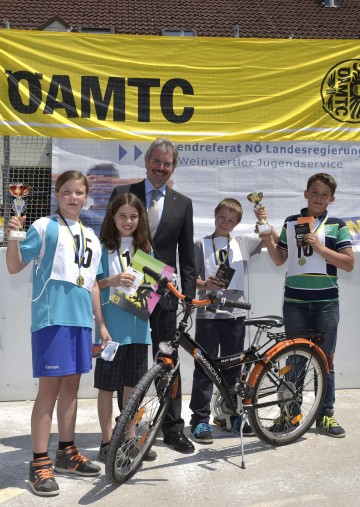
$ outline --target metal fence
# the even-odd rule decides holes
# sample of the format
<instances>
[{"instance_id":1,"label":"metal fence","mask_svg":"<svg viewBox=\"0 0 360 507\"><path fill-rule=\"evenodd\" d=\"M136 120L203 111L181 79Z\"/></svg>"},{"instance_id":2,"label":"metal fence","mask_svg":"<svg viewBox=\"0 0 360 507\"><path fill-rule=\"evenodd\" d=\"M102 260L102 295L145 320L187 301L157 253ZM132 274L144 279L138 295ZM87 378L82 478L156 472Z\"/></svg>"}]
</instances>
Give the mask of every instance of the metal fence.
<instances>
[{"instance_id":1,"label":"metal fence","mask_svg":"<svg viewBox=\"0 0 360 507\"><path fill-rule=\"evenodd\" d=\"M7 242L4 232L4 226L14 212L13 205L13 198L10 193L8 185L16 183L22 183L31 187L31 191L26 199L26 208L23 213L26 217L25 228L28 228L31 223L35 220L50 213L51 191L51 176L52 142L51 138L39 137L34 137L0 136L0 143L0 246L6 246Z\"/></svg>"}]
</instances>

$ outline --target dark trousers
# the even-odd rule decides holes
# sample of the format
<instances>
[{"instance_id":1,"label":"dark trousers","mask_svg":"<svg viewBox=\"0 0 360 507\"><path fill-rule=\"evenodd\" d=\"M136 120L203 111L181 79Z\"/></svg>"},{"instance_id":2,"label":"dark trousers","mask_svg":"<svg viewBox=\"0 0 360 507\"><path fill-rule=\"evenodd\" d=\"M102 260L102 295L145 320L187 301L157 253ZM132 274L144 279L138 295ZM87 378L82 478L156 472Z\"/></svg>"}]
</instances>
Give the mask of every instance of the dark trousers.
<instances>
[{"instance_id":1,"label":"dark trousers","mask_svg":"<svg viewBox=\"0 0 360 507\"><path fill-rule=\"evenodd\" d=\"M325 399L319 417L320 420L329 409L333 414L335 401L335 381L334 360L337 338L337 332L339 320L339 302L333 302L292 303L285 301L283 305L284 325L286 333L289 337L300 336L310 331L325 333L325 339L323 343L319 343L319 347L322 349L328 360L330 369L327 379L327 389Z\"/></svg>"},{"instance_id":2,"label":"dark trousers","mask_svg":"<svg viewBox=\"0 0 360 507\"><path fill-rule=\"evenodd\" d=\"M165 309L161 307L159 303L155 308L150 318L153 358L159 349L159 343L162 341L167 341L172 338L176 329L176 309ZM181 375L179 371L180 376L180 380L177 393L176 398L170 402L169 408L162 426L162 431L164 436L184 430L184 421L181 417ZM119 409L122 410L123 389L117 391Z\"/></svg>"},{"instance_id":3,"label":"dark trousers","mask_svg":"<svg viewBox=\"0 0 360 507\"><path fill-rule=\"evenodd\" d=\"M245 327L243 325L243 318L235 319L196 319L196 327L195 340L204 348L211 358L215 358L219 356L233 355L242 352L244 349ZM191 426L195 426L200 423L203 422L208 424L210 419L210 407L213 390L213 383L205 373L201 367L195 362L192 391L190 403L190 408L193 413L191 419ZM240 367L234 367L223 371L224 376L229 385L234 385L240 372Z\"/></svg>"}]
</instances>

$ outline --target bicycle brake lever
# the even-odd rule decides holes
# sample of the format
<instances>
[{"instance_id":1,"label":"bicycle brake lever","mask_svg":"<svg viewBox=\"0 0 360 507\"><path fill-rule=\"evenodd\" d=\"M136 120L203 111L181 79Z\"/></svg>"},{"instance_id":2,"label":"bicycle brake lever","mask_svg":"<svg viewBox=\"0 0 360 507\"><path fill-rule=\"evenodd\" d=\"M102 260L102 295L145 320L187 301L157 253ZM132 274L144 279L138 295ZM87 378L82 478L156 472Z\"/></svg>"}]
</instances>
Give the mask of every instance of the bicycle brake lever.
<instances>
[{"instance_id":1,"label":"bicycle brake lever","mask_svg":"<svg viewBox=\"0 0 360 507\"><path fill-rule=\"evenodd\" d=\"M219 305L217 304L213 304L205 306L206 311L208 311L212 313L217 313L218 309L219 309Z\"/></svg>"}]
</instances>

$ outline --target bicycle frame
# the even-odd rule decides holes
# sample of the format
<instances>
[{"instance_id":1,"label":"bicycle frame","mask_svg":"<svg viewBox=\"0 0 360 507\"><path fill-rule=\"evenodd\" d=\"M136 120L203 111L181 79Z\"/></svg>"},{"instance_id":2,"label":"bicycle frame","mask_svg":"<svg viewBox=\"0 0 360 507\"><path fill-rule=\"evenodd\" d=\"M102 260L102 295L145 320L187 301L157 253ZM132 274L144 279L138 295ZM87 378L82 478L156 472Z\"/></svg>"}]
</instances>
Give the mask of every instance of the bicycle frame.
<instances>
[{"instance_id":1,"label":"bicycle frame","mask_svg":"<svg viewBox=\"0 0 360 507\"><path fill-rule=\"evenodd\" d=\"M174 338L170 343L176 349L180 346L190 355L194 358L195 362L200 366L221 394L229 407L235 412L237 412L237 399L231 391L232 386L229 386L222 373L223 370L238 366L244 365L246 369L242 372L241 379L245 382L247 387L243 390L240 389L236 394L241 396L243 405L245 410L252 408L262 408L268 406L275 405L276 401L251 404L250 394L262 370L268 366L274 356L280 351L292 344L298 345L305 344L310 345L322 357L328 374L329 369L326 357L322 350L314 343L308 339L302 338L285 339L274 343L270 343L276 338L269 339L264 345L259 345L259 341L264 328L271 326L263 326L263 328L259 328L250 348L241 353L229 356L224 356L215 358L211 358L205 350L185 330L188 316L185 314L176 331ZM171 355L168 356L178 368L178 359ZM164 361L165 353L158 353L157 357ZM278 377L278 381L280 385L285 385L284 379ZM252 324L251 318L246 322L247 326ZM261 349L266 349L260 354L258 354Z\"/></svg>"},{"instance_id":2,"label":"bicycle frame","mask_svg":"<svg viewBox=\"0 0 360 507\"><path fill-rule=\"evenodd\" d=\"M232 356L212 358L205 351L185 330L190 313L185 311L184 317L180 322L174 338L170 343L176 349L180 346L190 354L210 379L232 409L236 410L236 403L232 393L221 371L236 366L247 365L243 374L243 380L248 386L248 393L240 391L236 393L238 401L240 395L242 399L241 405L250 408L257 408L271 406L275 402L268 402L260 404L252 405L249 395L263 369L267 367L273 357L280 351L292 344L298 345L306 344L316 350L323 360L328 375L329 367L325 354L315 343L305 338L299 338L285 339L271 345L271 338L263 345L259 344L263 330L279 326L275 323L271 325L261 324L261 319L247 320L246 325L257 324L258 330L250 348L243 352ZM205 306L214 303L213 299L197 300L188 298L177 290L175 286L165 277L156 273L145 266L143 271L154 277L159 284L156 292L165 294L165 289L170 290L180 301L197 306ZM279 376L278 381L281 386L286 384ZM169 355L174 360L178 363L178 359L173 356ZM259 350L265 350L260 355ZM277 320L278 317L271 316ZM269 347L264 349L269 343Z\"/></svg>"}]
</instances>

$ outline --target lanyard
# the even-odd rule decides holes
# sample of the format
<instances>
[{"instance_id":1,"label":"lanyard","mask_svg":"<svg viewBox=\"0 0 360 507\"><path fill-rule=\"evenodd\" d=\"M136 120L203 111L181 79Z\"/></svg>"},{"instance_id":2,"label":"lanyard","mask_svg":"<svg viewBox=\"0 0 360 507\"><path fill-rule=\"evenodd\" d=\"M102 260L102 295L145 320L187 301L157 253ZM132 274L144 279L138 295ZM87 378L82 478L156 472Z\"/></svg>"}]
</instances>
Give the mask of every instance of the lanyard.
<instances>
[{"instance_id":1,"label":"lanyard","mask_svg":"<svg viewBox=\"0 0 360 507\"><path fill-rule=\"evenodd\" d=\"M319 234L320 230L324 227L326 222L328 218L328 214L326 214L319 222L317 226L314 229L313 233L315 234ZM304 256L306 255L310 255L311 250L309 245L305 245L301 247L303 248ZM300 266L304 266L306 262L306 261L305 257L299 257L298 262Z\"/></svg>"},{"instance_id":2,"label":"lanyard","mask_svg":"<svg viewBox=\"0 0 360 507\"><path fill-rule=\"evenodd\" d=\"M75 254L75 258L78 265L79 272L79 276L76 281L77 285L81 286L84 284L84 280L80 273L82 262L84 258L84 253L87 247L86 238L84 234L84 229L81 221L78 219L80 226L80 231L81 235L80 240L80 245L76 240L66 220L59 211L58 216L62 222L67 228L68 231L71 236L73 242L73 246Z\"/></svg>"},{"instance_id":3,"label":"lanyard","mask_svg":"<svg viewBox=\"0 0 360 507\"><path fill-rule=\"evenodd\" d=\"M324 227L326 222L328 218L328 214L326 214L326 216L322 219L316 227L313 232L319 234L320 230L320 229Z\"/></svg>"},{"instance_id":4,"label":"lanyard","mask_svg":"<svg viewBox=\"0 0 360 507\"><path fill-rule=\"evenodd\" d=\"M121 271L123 274L126 270L127 266L123 260L122 251L117 248L116 249Z\"/></svg>"},{"instance_id":5,"label":"lanyard","mask_svg":"<svg viewBox=\"0 0 360 507\"><path fill-rule=\"evenodd\" d=\"M122 250L118 251L120 250L117 248L116 249L119 262L120 266L121 272L126 272L127 266L126 261L125 263L124 258L128 257L129 266L132 258L134 254L134 248L133 246L131 257L130 256L130 250L128 250L129 255L127 256L128 255L123 256Z\"/></svg>"},{"instance_id":6,"label":"lanyard","mask_svg":"<svg viewBox=\"0 0 360 507\"><path fill-rule=\"evenodd\" d=\"M219 255L219 250L217 250L214 234L212 236L212 241L214 257L215 265L218 265L223 264L229 266L229 258L230 242L230 238L228 235L227 240L227 252L225 257L221 263Z\"/></svg>"}]
</instances>

